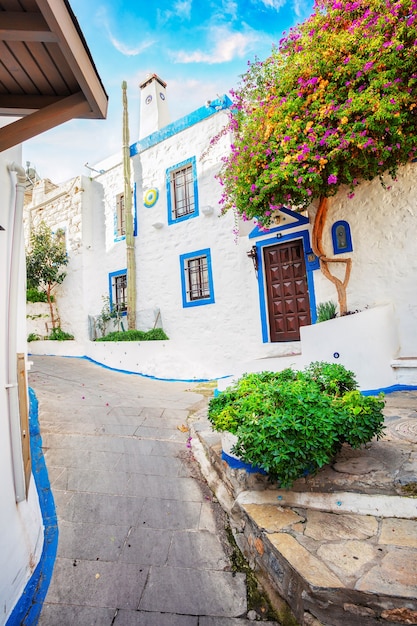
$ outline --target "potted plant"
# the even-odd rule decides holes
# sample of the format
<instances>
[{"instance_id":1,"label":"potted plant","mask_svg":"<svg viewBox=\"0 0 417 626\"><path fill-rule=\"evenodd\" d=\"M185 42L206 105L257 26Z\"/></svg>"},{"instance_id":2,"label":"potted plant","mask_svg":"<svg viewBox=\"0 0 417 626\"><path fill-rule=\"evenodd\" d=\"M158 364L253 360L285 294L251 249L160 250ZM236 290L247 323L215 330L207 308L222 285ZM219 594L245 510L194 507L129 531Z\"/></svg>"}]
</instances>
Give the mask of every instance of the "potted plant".
<instances>
[{"instance_id":1,"label":"potted plant","mask_svg":"<svg viewBox=\"0 0 417 626\"><path fill-rule=\"evenodd\" d=\"M232 450L243 462L259 468L283 487L290 487L294 481L307 473L315 474L321 467L331 462L344 443L356 448L376 437L380 437L384 430L383 402L382 393L379 397L364 396L360 393L354 374L341 365L315 361L303 370L296 371L289 368L278 372L265 372L245 374L237 382L209 401L208 418L215 431L229 431L237 437Z\"/></svg>"}]
</instances>

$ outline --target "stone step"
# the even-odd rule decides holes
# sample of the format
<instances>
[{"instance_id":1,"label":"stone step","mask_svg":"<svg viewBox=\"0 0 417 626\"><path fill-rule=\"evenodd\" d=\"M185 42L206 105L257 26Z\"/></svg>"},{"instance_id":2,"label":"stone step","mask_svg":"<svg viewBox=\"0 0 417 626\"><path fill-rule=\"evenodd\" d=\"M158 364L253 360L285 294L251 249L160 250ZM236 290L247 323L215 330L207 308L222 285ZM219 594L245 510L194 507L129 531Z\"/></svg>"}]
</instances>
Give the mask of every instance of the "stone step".
<instances>
[{"instance_id":1,"label":"stone step","mask_svg":"<svg viewBox=\"0 0 417 626\"><path fill-rule=\"evenodd\" d=\"M417 386L417 357L400 357L392 360L390 364L394 370L397 384L404 385Z\"/></svg>"},{"instance_id":2,"label":"stone step","mask_svg":"<svg viewBox=\"0 0 417 626\"><path fill-rule=\"evenodd\" d=\"M313 618L326 626L374 626L378 624L417 624L417 573L415 567L417 556L417 520L325 511L311 508L279 506L275 504L249 502L240 494L234 507L234 514L244 521L243 530L237 533L237 542L255 570L263 572L279 595L286 599L300 624L309 624Z\"/></svg>"},{"instance_id":3,"label":"stone step","mask_svg":"<svg viewBox=\"0 0 417 626\"><path fill-rule=\"evenodd\" d=\"M330 512L339 514L344 513L357 514L363 516L398 518L413 520L417 518L417 498L404 496L391 496L376 494L369 494L350 492L321 493L317 492L294 492L290 490L277 490L251 491L243 491L237 496L236 501L243 506L249 505L300 508Z\"/></svg>"},{"instance_id":4,"label":"stone step","mask_svg":"<svg viewBox=\"0 0 417 626\"><path fill-rule=\"evenodd\" d=\"M333 464L323 469L315 476L308 476L295 482L291 490L280 489L268 481L267 477L231 468L222 458L222 447L219 434L212 431L203 410L190 425L194 453L210 486L229 515L235 530L235 539L251 566L273 590L287 602L301 626L392 626L400 624L417 624L417 458L415 443L417 419L417 392L411 391L388 395L385 410L387 430L383 440L373 442L359 451L345 446Z\"/></svg>"}]
</instances>

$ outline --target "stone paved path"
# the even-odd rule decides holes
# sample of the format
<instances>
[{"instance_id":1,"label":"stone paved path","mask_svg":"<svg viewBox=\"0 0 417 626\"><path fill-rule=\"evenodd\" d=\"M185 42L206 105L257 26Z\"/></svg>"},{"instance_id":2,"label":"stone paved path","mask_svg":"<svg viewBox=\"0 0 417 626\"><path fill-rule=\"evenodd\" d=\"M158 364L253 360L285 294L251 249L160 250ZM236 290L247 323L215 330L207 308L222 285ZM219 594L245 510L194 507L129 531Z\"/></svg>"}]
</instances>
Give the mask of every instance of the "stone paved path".
<instances>
[{"instance_id":1,"label":"stone paved path","mask_svg":"<svg viewBox=\"0 0 417 626\"><path fill-rule=\"evenodd\" d=\"M232 571L230 545L225 534L226 516L204 481L188 446L187 417L191 408L199 405L203 397L191 389L196 385L158 381L108 370L83 359L55 357L31 357L33 364L29 373L29 383L39 400L39 417L46 463L57 509L59 533L58 553L51 582L39 621L39 626L240 626L247 623L246 576L242 573Z\"/></svg>"}]
</instances>

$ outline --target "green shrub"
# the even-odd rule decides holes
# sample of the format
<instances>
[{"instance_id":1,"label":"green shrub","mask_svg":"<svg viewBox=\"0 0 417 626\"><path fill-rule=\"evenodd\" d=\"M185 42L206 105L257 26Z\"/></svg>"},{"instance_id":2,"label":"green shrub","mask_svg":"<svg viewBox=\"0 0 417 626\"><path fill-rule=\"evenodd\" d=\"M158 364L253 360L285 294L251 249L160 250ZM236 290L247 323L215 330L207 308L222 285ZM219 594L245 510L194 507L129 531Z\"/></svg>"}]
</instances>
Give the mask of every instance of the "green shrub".
<instances>
[{"instance_id":1,"label":"green shrub","mask_svg":"<svg viewBox=\"0 0 417 626\"><path fill-rule=\"evenodd\" d=\"M336 309L337 311L337 305L332 300L327 302L321 303L317 306L317 322L321 322L329 320L335 318L337 314Z\"/></svg>"},{"instance_id":2,"label":"green shrub","mask_svg":"<svg viewBox=\"0 0 417 626\"><path fill-rule=\"evenodd\" d=\"M234 384L209 402L208 418L215 430L227 430L238 436L234 451L243 461L259 467L280 483L282 487L290 487L295 480L307 472L313 474L333 459L344 442L356 448L375 437L379 438L383 432L384 417L382 411L384 404L382 398L363 396L357 389L357 383L352 372L337 364L315 362L300 372L289 369L278 372L266 372L246 374Z\"/></svg>"},{"instance_id":3,"label":"green shrub","mask_svg":"<svg viewBox=\"0 0 417 626\"><path fill-rule=\"evenodd\" d=\"M33 303L40 302L44 302L44 303L48 302L47 297L47 295L45 291L40 291L35 288L30 288L32 289L27 289L26 296L26 301L29 302ZM51 295L51 299L52 303L54 301L54 297L52 296Z\"/></svg>"},{"instance_id":4,"label":"green shrub","mask_svg":"<svg viewBox=\"0 0 417 626\"><path fill-rule=\"evenodd\" d=\"M37 341L41 340L41 337L36 333L30 333L27 338L27 342Z\"/></svg>"},{"instance_id":5,"label":"green shrub","mask_svg":"<svg viewBox=\"0 0 417 626\"><path fill-rule=\"evenodd\" d=\"M62 330L62 329L58 327L53 329L52 329L48 337L49 340L58 340L56 341L73 340L74 336Z\"/></svg>"},{"instance_id":6,"label":"green shrub","mask_svg":"<svg viewBox=\"0 0 417 626\"><path fill-rule=\"evenodd\" d=\"M96 341L111 341L115 342L124 341L141 341L164 340L168 340L169 338L161 328L157 328L147 331L142 331L133 329L125 331L116 331L108 333L106 336L102 337L96 339Z\"/></svg>"}]
</instances>

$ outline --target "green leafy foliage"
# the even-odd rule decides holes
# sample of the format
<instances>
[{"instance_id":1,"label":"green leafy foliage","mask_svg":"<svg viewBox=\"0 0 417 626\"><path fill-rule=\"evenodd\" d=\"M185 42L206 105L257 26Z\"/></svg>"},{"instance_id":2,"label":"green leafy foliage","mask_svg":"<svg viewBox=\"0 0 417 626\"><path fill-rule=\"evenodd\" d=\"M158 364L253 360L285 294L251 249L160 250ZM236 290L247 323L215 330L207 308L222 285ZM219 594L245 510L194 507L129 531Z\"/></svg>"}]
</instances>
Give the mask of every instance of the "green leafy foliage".
<instances>
[{"instance_id":1,"label":"green leafy foliage","mask_svg":"<svg viewBox=\"0 0 417 626\"><path fill-rule=\"evenodd\" d=\"M27 338L27 342L37 341L41 340L41 338L39 334L35 333L29 333L28 337Z\"/></svg>"},{"instance_id":2,"label":"green leafy foliage","mask_svg":"<svg viewBox=\"0 0 417 626\"><path fill-rule=\"evenodd\" d=\"M235 106L230 122L234 137L230 155L226 157L219 177L224 189L222 201L224 209L234 208L243 219L257 218L261 226L268 226L276 210L283 205L306 208L314 198L333 197L343 185L350 197L359 182L388 174L395 178L398 167L416 156L417 115L417 0L316 0L314 12L306 21L292 29L264 62L257 60L250 65L233 97Z\"/></svg>"},{"instance_id":3,"label":"green leafy foliage","mask_svg":"<svg viewBox=\"0 0 417 626\"><path fill-rule=\"evenodd\" d=\"M64 331L59 327L57 327L52 329L48 337L49 340L63 341L68 340L73 340L74 336L71 334Z\"/></svg>"},{"instance_id":4,"label":"green leafy foliage","mask_svg":"<svg viewBox=\"0 0 417 626\"><path fill-rule=\"evenodd\" d=\"M317 306L317 323L332 319L336 317L337 305L334 301L328 301L327 302L321 303Z\"/></svg>"},{"instance_id":5,"label":"green leafy foliage","mask_svg":"<svg viewBox=\"0 0 417 626\"><path fill-rule=\"evenodd\" d=\"M40 291L35 288L31 288L33 289L27 289L26 296L26 301L28 302L35 303L39 302L43 303L47 303L48 302L47 297L47 295L45 291ZM51 300L53 301L54 300L53 296L51 296Z\"/></svg>"},{"instance_id":6,"label":"green leafy foliage","mask_svg":"<svg viewBox=\"0 0 417 626\"><path fill-rule=\"evenodd\" d=\"M52 291L64 280L66 273L63 269L69 261L66 251L65 244L64 231L59 230L55 233L42 221L38 228L31 232L29 248L26 252L26 262L27 284L28 289L33 289L45 292L50 309L51 320L54 330L57 322L54 316L54 313L52 305L53 299Z\"/></svg>"},{"instance_id":7,"label":"green leafy foliage","mask_svg":"<svg viewBox=\"0 0 417 626\"><path fill-rule=\"evenodd\" d=\"M133 329L125 331L115 331L107 334L106 336L96 339L96 341L112 341L116 342L121 341L142 341L165 340L169 339L165 332L160 328L156 328L148 331L142 331Z\"/></svg>"},{"instance_id":8,"label":"green leafy foliage","mask_svg":"<svg viewBox=\"0 0 417 626\"><path fill-rule=\"evenodd\" d=\"M382 411L384 403L381 397L363 396L358 390L354 374L341 365L322 362L314 362L301 371L286 369L280 372L266 372L246 374L235 383L209 402L208 418L215 430L227 430L237 435L237 443L233 451L243 460L261 468L284 487L292 486L293 481L307 473L314 473L333 459L344 442L355 448L383 434L384 415Z\"/></svg>"},{"instance_id":9,"label":"green leafy foliage","mask_svg":"<svg viewBox=\"0 0 417 626\"><path fill-rule=\"evenodd\" d=\"M47 293L57 285L63 282L66 275L62 268L68 264L68 259L62 234L62 231L58 231L54 234L50 228L43 222L42 222L37 229L33 230L30 236L30 244L26 256L27 284L29 289L41 289Z\"/></svg>"}]
</instances>

